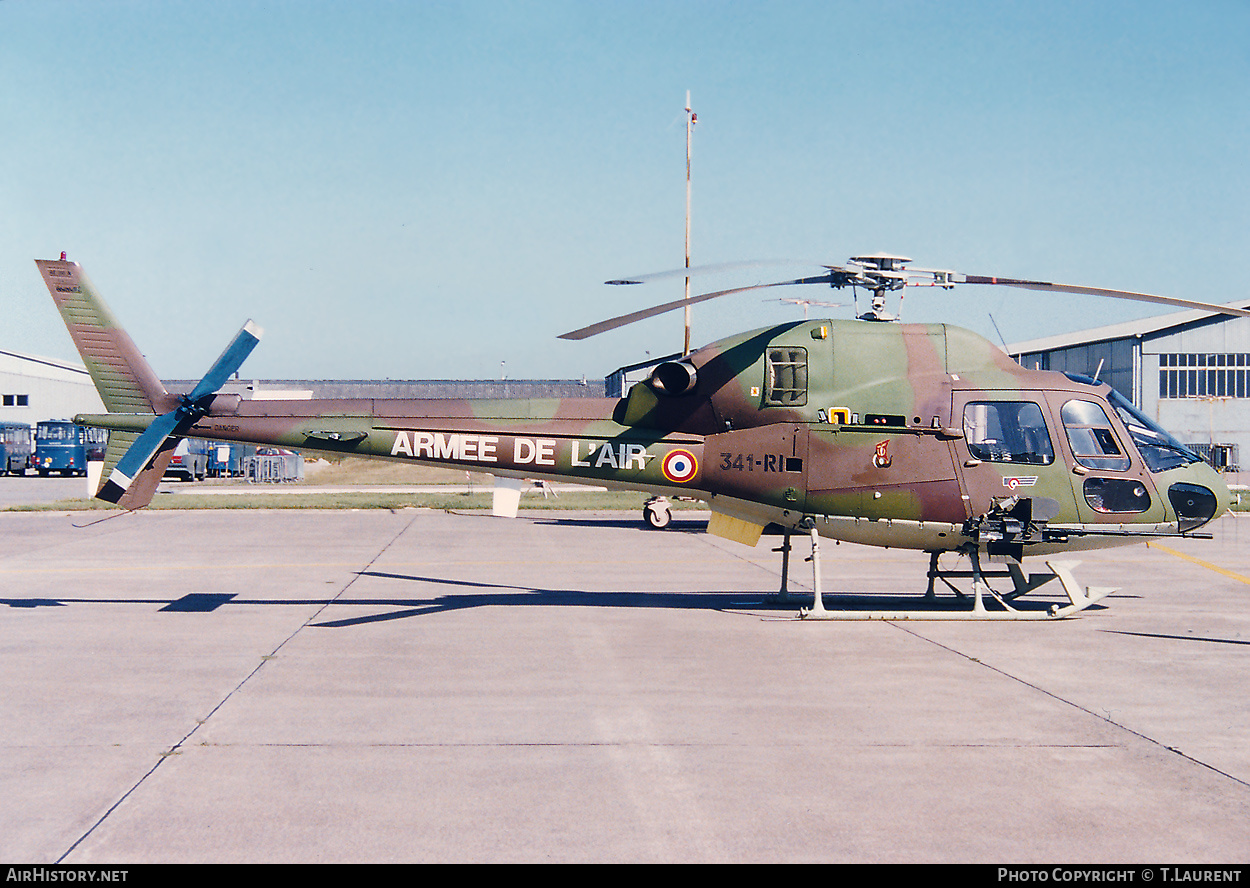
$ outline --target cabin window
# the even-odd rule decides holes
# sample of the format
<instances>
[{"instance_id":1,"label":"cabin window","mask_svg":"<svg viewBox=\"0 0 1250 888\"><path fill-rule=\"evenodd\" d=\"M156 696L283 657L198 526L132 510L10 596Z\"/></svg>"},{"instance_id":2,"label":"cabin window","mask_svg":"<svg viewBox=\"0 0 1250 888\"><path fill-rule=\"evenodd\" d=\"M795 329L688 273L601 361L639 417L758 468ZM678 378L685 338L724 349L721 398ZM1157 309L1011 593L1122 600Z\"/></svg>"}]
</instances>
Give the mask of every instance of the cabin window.
<instances>
[{"instance_id":1,"label":"cabin window","mask_svg":"<svg viewBox=\"0 0 1250 888\"><path fill-rule=\"evenodd\" d=\"M963 420L964 434L971 456L984 461L1015 463L1034 465L1050 465L1054 460L1053 445L1040 407L1035 402L1021 401L994 401L990 402L971 402L965 405Z\"/></svg>"},{"instance_id":2,"label":"cabin window","mask_svg":"<svg viewBox=\"0 0 1250 888\"><path fill-rule=\"evenodd\" d=\"M764 403L769 406L803 406L807 405L808 382L807 349L799 347L772 348L767 351L766 372L766 387Z\"/></svg>"},{"instance_id":3,"label":"cabin window","mask_svg":"<svg viewBox=\"0 0 1250 888\"><path fill-rule=\"evenodd\" d=\"M1145 486L1137 480L1131 479L1103 478L1088 478L1083 485L1083 491L1086 502L1096 511L1103 513L1143 513L1150 507L1151 501Z\"/></svg>"},{"instance_id":4,"label":"cabin window","mask_svg":"<svg viewBox=\"0 0 1250 888\"><path fill-rule=\"evenodd\" d=\"M1061 414L1069 442L1076 460L1082 465L1089 468L1118 471L1127 470L1131 461L1121 446L1102 407L1094 402L1078 400L1071 400L1063 406Z\"/></svg>"}]
</instances>

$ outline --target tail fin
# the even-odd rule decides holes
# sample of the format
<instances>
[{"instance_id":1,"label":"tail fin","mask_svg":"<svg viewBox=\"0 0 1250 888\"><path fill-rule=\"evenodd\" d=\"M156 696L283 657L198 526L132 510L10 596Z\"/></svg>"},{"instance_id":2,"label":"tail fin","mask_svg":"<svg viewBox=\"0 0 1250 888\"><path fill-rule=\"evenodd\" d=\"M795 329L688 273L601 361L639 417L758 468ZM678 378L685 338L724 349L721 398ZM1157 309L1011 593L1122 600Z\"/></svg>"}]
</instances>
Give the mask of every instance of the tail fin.
<instances>
[{"instance_id":1,"label":"tail fin","mask_svg":"<svg viewBox=\"0 0 1250 888\"><path fill-rule=\"evenodd\" d=\"M35 261L91 376L106 409L111 413L165 413L176 404L131 339L118 323L77 264L63 259Z\"/></svg>"},{"instance_id":2,"label":"tail fin","mask_svg":"<svg viewBox=\"0 0 1250 888\"><path fill-rule=\"evenodd\" d=\"M108 413L158 414L166 412L176 403L128 335L116 320L78 265L63 259L35 260ZM136 477L124 495L102 496L111 473L139 436L139 432L112 430L109 434L100 487L96 495L127 509L141 508L149 503L172 455L176 440L172 439Z\"/></svg>"},{"instance_id":3,"label":"tail fin","mask_svg":"<svg viewBox=\"0 0 1250 888\"><path fill-rule=\"evenodd\" d=\"M193 390L182 396L169 394L128 335L121 328L76 263L66 261L63 254L61 260L35 260L109 413L150 415L137 433L127 421L123 430L103 417L92 418L91 424L111 428L101 485L95 497L130 510L148 506L176 445L197 420L211 412L213 395L235 372L258 342L263 331L249 320Z\"/></svg>"}]
</instances>

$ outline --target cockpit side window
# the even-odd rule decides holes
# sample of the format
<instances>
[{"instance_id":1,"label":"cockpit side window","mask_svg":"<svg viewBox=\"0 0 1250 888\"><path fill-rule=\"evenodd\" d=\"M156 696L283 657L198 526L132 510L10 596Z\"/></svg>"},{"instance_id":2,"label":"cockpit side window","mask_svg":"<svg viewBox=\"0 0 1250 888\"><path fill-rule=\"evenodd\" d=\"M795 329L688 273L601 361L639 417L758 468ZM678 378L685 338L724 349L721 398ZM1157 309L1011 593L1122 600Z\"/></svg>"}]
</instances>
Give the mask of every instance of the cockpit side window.
<instances>
[{"instance_id":1,"label":"cockpit side window","mask_svg":"<svg viewBox=\"0 0 1250 888\"><path fill-rule=\"evenodd\" d=\"M1131 439L1151 472L1158 472L1184 465L1200 462L1201 458L1193 453L1166 431L1143 414L1119 392L1112 390L1109 395L1109 400L1128 430Z\"/></svg>"},{"instance_id":2,"label":"cockpit side window","mask_svg":"<svg viewBox=\"0 0 1250 888\"><path fill-rule=\"evenodd\" d=\"M803 406L807 405L808 387L808 374L807 349L800 347L768 348L766 366L766 386L764 402L766 406Z\"/></svg>"},{"instance_id":3,"label":"cockpit side window","mask_svg":"<svg viewBox=\"0 0 1250 888\"><path fill-rule=\"evenodd\" d=\"M1105 412L1099 404L1090 401L1072 400L1064 404L1061 414L1068 440L1077 462L1088 468L1117 471L1126 471L1129 467L1130 461L1119 441Z\"/></svg>"},{"instance_id":4,"label":"cockpit side window","mask_svg":"<svg viewBox=\"0 0 1250 888\"><path fill-rule=\"evenodd\" d=\"M964 406L963 424L965 437L971 456L984 461L1017 463L1032 465L1050 465L1054 460L1054 450L1041 409L1036 403L1027 401L988 401L984 402L970 402Z\"/></svg>"}]
</instances>

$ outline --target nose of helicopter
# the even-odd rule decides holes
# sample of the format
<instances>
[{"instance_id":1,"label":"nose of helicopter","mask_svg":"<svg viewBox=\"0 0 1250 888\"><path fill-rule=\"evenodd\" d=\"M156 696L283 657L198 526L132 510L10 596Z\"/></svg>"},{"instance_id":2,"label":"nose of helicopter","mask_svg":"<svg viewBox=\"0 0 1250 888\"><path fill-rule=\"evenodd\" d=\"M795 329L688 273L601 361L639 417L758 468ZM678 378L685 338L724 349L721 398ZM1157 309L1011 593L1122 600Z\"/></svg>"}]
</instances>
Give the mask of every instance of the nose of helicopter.
<instances>
[{"instance_id":1,"label":"nose of helicopter","mask_svg":"<svg viewBox=\"0 0 1250 888\"><path fill-rule=\"evenodd\" d=\"M1184 474L1167 488L1167 496L1177 515L1180 531L1185 532L1192 531L1225 513L1230 507L1232 496L1223 478L1203 461L1187 467Z\"/></svg>"}]
</instances>

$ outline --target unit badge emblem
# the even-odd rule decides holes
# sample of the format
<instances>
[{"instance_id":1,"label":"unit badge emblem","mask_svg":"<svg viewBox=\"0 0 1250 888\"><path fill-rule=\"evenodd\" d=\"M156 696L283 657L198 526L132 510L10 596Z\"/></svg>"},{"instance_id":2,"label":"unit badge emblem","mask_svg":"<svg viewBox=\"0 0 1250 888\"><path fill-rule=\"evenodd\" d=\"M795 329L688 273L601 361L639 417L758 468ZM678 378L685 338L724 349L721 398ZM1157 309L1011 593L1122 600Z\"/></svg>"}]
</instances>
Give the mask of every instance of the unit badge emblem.
<instances>
[{"instance_id":1,"label":"unit badge emblem","mask_svg":"<svg viewBox=\"0 0 1250 888\"><path fill-rule=\"evenodd\" d=\"M875 445L875 453L873 459L873 463L875 467L883 469L888 468L892 465L892 458L888 452L889 441L881 441Z\"/></svg>"}]
</instances>

